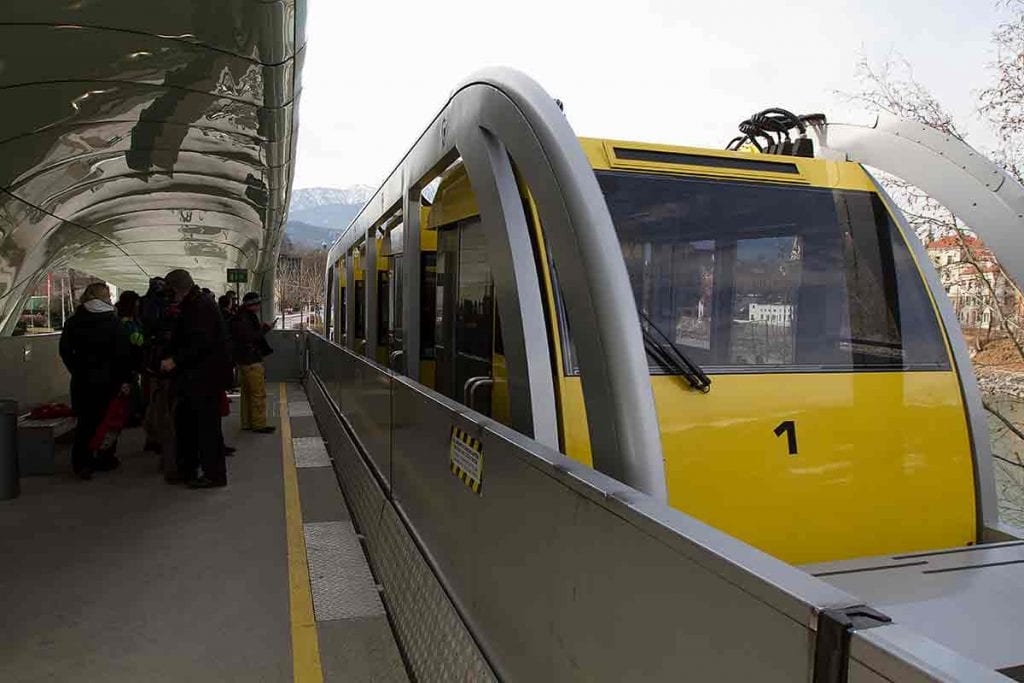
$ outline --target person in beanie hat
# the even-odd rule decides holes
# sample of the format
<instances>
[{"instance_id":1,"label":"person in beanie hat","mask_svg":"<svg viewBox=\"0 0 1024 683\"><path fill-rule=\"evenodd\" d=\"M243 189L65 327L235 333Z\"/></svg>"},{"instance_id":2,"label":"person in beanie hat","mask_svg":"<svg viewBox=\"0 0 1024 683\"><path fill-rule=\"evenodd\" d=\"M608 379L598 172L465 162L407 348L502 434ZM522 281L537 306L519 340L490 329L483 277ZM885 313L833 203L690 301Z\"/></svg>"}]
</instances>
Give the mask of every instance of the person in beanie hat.
<instances>
[{"instance_id":1,"label":"person in beanie hat","mask_svg":"<svg viewBox=\"0 0 1024 683\"><path fill-rule=\"evenodd\" d=\"M230 361L225 330L216 303L204 296L187 271L178 269L167 274L166 284L174 293L179 309L169 349L169 356L161 361L160 370L174 376L176 393L175 422L177 441L177 476L166 476L168 483L186 482L191 488L209 488L225 486L227 482L221 423L221 398L230 381Z\"/></svg>"},{"instance_id":2,"label":"person in beanie hat","mask_svg":"<svg viewBox=\"0 0 1024 683\"><path fill-rule=\"evenodd\" d=\"M240 419L242 429L253 431L259 433L271 433L275 431L274 427L267 424L265 372L262 360L273 351L266 340L266 334L271 326L261 322L258 315L261 302L261 296L255 292L248 292L244 296L240 307L231 322L231 338L234 361L238 365L241 388L241 400Z\"/></svg>"}]
</instances>

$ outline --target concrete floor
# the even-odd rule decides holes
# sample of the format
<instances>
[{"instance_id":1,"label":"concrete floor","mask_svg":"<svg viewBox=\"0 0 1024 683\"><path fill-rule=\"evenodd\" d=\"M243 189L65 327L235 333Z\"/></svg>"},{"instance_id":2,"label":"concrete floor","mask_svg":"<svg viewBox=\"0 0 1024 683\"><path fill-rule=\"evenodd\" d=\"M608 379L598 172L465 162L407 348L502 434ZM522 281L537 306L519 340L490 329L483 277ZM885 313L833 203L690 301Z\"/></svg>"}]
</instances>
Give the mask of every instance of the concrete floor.
<instances>
[{"instance_id":1,"label":"concrete floor","mask_svg":"<svg viewBox=\"0 0 1024 683\"><path fill-rule=\"evenodd\" d=\"M119 447L122 468L84 483L71 478L65 454L62 472L55 476L23 478L21 498L0 503L0 681L288 681L292 679L288 572L282 477L281 436L239 432L235 414L225 420L226 440L239 449L229 461L229 487L199 491L163 484L154 454L141 453L142 430L127 431ZM322 661L327 680L403 680L406 675L384 615L318 623ZM329 466L321 477L302 472L303 508L320 521L344 500L323 481ZM274 425L279 423L277 386L268 387L268 412Z\"/></svg>"}]
</instances>

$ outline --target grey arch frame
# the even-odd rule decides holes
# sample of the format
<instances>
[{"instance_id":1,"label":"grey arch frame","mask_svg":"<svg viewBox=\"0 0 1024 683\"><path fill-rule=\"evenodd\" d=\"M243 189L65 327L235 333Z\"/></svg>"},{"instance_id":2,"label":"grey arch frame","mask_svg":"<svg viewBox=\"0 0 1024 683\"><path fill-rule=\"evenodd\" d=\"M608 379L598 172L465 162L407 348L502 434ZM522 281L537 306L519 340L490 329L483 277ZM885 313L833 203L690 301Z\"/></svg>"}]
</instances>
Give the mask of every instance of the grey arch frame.
<instances>
[{"instance_id":1,"label":"grey arch frame","mask_svg":"<svg viewBox=\"0 0 1024 683\"><path fill-rule=\"evenodd\" d=\"M668 500L659 427L638 316L615 230L602 193L577 138L556 103L533 79L510 68L483 69L463 82L360 213L332 247L328 261L336 262L393 214L403 212L405 255L418 254L420 190L461 155L476 197L489 252L497 255L491 263L509 368L512 427L549 446L558 447L555 397L541 290L513 164L534 198L558 273L571 329L589 331L574 338L578 354L595 468L662 501ZM419 358L420 259L404 258L404 350L406 359ZM368 314L377 288L366 286ZM417 378L417 362L407 363L410 377ZM364 354L373 355L373 348L367 344Z\"/></svg>"}]
</instances>

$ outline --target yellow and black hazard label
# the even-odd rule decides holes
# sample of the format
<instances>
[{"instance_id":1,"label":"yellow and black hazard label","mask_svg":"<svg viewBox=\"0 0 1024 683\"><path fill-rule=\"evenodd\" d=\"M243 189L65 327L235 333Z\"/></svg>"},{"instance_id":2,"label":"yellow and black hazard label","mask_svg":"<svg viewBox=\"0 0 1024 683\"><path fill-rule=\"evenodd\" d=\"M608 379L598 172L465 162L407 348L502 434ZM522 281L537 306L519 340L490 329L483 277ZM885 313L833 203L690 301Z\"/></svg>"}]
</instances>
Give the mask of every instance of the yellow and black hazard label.
<instances>
[{"instance_id":1,"label":"yellow and black hazard label","mask_svg":"<svg viewBox=\"0 0 1024 683\"><path fill-rule=\"evenodd\" d=\"M480 495L482 484L483 455L481 442L457 427L453 426L451 432L449 456L451 472L456 476L474 492Z\"/></svg>"}]
</instances>

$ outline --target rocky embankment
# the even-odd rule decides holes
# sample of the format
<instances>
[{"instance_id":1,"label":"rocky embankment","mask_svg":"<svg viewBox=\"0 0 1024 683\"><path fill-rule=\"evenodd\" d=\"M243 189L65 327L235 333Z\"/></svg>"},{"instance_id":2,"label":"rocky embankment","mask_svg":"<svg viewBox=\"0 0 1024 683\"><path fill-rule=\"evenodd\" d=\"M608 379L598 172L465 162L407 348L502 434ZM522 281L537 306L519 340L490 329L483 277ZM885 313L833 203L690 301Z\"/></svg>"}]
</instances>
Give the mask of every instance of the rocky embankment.
<instances>
[{"instance_id":1,"label":"rocky embankment","mask_svg":"<svg viewBox=\"0 0 1024 683\"><path fill-rule=\"evenodd\" d=\"M984 397L1011 397L1024 400L1024 373L1016 370L1012 371L995 368L982 367L977 370L979 389Z\"/></svg>"}]
</instances>

